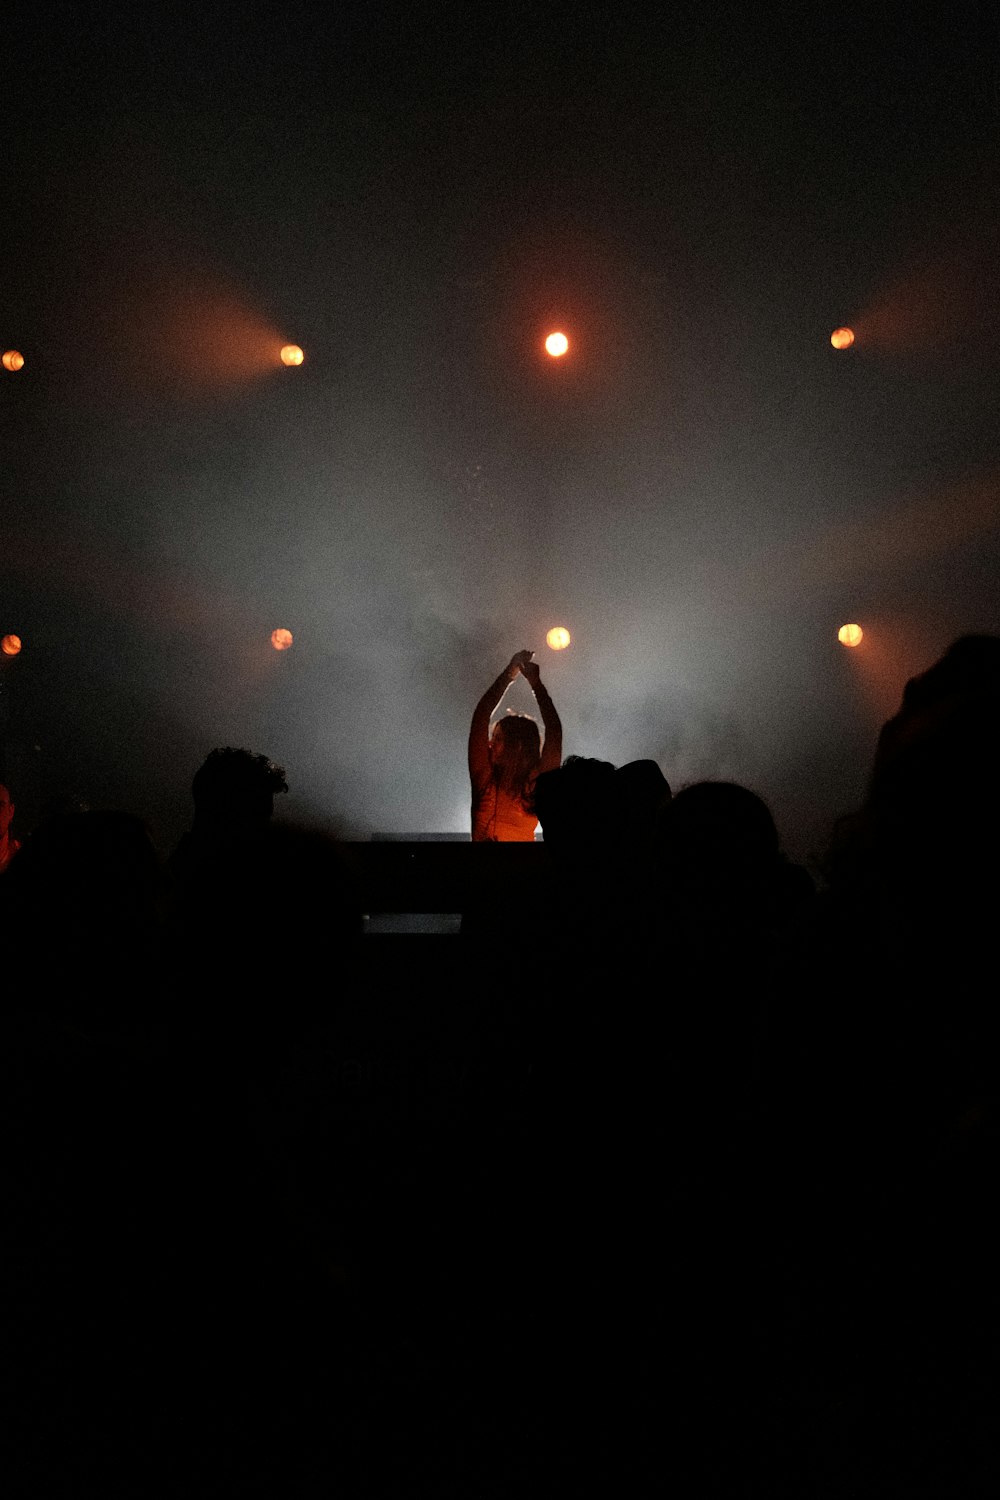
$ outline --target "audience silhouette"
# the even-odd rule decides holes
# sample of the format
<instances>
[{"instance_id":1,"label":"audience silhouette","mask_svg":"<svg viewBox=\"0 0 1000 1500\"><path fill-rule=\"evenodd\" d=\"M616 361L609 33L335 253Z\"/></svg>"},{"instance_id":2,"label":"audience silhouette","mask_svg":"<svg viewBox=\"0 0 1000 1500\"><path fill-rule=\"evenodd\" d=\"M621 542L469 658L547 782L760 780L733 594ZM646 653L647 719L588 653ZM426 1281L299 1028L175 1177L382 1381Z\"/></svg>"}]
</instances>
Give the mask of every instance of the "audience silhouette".
<instances>
[{"instance_id":1,"label":"audience silhouette","mask_svg":"<svg viewBox=\"0 0 1000 1500\"><path fill-rule=\"evenodd\" d=\"M329 837L271 820L285 771L247 749L214 749L193 778L193 827L164 864L138 818L65 799L47 809L1 875L0 1093L6 1230L0 1310L7 1344L11 1494L316 1495L547 1495L577 1489L842 1496L992 1494L998 1320L993 1196L998 1144L998 1028L991 984L1000 812L993 752L1000 726L1000 638L965 636L905 689L899 712L881 729L864 805L834 829L818 894L808 873L787 861L768 805L747 786L707 780L672 791L656 761L533 763L531 811L545 838L488 921L471 874L461 937L366 936L349 866ZM10 793L0 788L0 837L9 851ZM518 855L455 846L454 859Z\"/></svg>"}]
</instances>

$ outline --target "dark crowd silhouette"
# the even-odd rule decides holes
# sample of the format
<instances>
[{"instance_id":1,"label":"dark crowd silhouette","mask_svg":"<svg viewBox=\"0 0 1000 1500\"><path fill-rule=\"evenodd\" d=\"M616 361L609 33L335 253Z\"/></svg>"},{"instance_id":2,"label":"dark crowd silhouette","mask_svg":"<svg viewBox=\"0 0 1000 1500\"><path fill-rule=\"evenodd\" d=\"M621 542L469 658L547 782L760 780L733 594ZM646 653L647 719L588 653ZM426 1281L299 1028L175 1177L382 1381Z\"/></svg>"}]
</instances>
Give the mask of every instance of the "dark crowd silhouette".
<instances>
[{"instance_id":1,"label":"dark crowd silhouette","mask_svg":"<svg viewBox=\"0 0 1000 1500\"><path fill-rule=\"evenodd\" d=\"M770 809L751 789L724 781L672 788L654 760L615 765L562 753L557 714L523 652L483 696L469 753L484 835L420 865L415 846L351 846L271 818L286 771L247 749L214 749L194 776L192 829L164 860L138 817L55 795L30 831L18 826L15 787L0 786L3 1495L52 1497L521 1497L595 1494L782 1497L993 1496L999 1475L997 1266L998 1028L993 964L1000 850L1000 638L965 637L913 682L877 741L865 804L833 829L818 879L786 860ZM508 773L519 728L490 752L488 718L520 670L544 709L548 759L535 732L515 786ZM461 932L375 933L369 918L405 898L414 911L462 910ZM419 882L444 881L451 869L452 905ZM498 808L514 843L491 843ZM522 838L537 817L544 841Z\"/></svg>"}]
</instances>

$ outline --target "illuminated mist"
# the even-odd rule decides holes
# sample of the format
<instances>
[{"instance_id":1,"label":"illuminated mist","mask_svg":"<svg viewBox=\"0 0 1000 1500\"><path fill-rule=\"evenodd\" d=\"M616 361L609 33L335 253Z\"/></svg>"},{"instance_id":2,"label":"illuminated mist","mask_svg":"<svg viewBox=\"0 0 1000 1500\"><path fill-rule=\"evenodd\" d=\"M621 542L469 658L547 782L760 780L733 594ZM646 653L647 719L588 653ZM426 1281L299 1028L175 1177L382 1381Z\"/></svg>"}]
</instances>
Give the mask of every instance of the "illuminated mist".
<instances>
[{"instance_id":1,"label":"illuminated mist","mask_svg":"<svg viewBox=\"0 0 1000 1500\"><path fill-rule=\"evenodd\" d=\"M118 115L49 96L44 132L13 119L10 155L21 210L3 341L26 361L2 380L6 434L2 629L26 643L2 668L11 771L25 814L60 786L146 814L166 847L188 822L190 777L210 747L242 744L284 763L291 789L281 813L347 831L457 831L468 826L465 738L474 701L515 649L534 647L564 722L567 754L657 759L674 787L704 775L741 779L770 801L790 852L807 855L862 794L879 722L896 708L905 681L963 632L999 628L993 233L979 158L933 149L946 127L973 139L975 92L948 84L946 114L934 107L936 80L953 77L915 43L889 55L837 34L846 72L873 55L907 81L908 131L892 135L900 95L874 86L855 117L838 91L817 94L814 71L779 68L758 13L743 29L679 48L671 26L617 37L619 68L552 47L541 15L504 52L439 28L424 63L449 84L425 98L408 31L356 37L298 102L273 86L275 48L298 70L297 44L270 35L246 97L218 69L157 90L116 63L100 97L128 96ZM863 645L846 653L835 638L844 620L863 624ZM859 152L884 136L885 158L859 174ZM543 340L558 328L570 341L565 356L548 357ZM828 343L841 321L858 334L848 353ZM573 636L563 653L544 646L554 621ZM294 339L306 358L287 370L279 353ZM277 627L292 632L290 650L270 646Z\"/></svg>"}]
</instances>

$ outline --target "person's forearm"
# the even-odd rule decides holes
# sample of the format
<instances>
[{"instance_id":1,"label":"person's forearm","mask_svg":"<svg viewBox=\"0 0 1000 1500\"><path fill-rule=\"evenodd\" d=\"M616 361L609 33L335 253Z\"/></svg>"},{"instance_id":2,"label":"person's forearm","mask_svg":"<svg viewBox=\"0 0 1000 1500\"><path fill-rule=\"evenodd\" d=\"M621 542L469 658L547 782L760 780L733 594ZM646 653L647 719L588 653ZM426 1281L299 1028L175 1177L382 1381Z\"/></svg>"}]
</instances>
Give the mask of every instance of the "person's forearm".
<instances>
[{"instance_id":1,"label":"person's forearm","mask_svg":"<svg viewBox=\"0 0 1000 1500\"><path fill-rule=\"evenodd\" d=\"M544 730L545 740L542 758L546 769L557 767L561 762L562 740L562 729L561 722L552 700L540 678L531 684L540 713Z\"/></svg>"},{"instance_id":2,"label":"person's forearm","mask_svg":"<svg viewBox=\"0 0 1000 1500\"><path fill-rule=\"evenodd\" d=\"M486 691L480 700L474 713L474 722L484 715L488 719L499 705L503 697L517 674L517 669L508 665Z\"/></svg>"},{"instance_id":3,"label":"person's forearm","mask_svg":"<svg viewBox=\"0 0 1000 1500\"><path fill-rule=\"evenodd\" d=\"M542 717L543 723L547 729L550 723L559 726L559 719L552 700L540 677L536 677L532 682L529 678L531 687Z\"/></svg>"},{"instance_id":4,"label":"person's forearm","mask_svg":"<svg viewBox=\"0 0 1000 1500\"><path fill-rule=\"evenodd\" d=\"M477 704L471 722L468 747L469 772L475 785L489 774L489 724L492 713L499 704L517 673L517 667L511 662L485 692Z\"/></svg>"}]
</instances>

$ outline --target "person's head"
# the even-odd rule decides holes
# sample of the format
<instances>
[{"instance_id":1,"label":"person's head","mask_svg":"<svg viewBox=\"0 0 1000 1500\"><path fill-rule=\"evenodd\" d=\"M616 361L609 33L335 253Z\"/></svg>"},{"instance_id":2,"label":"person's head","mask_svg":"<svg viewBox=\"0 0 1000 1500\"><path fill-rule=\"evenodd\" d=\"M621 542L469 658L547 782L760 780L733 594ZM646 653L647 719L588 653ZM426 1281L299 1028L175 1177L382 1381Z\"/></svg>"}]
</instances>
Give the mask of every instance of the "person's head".
<instances>
[{"instance_id":1,"label":"person's head","mask_svg":"<svg viewBox=\"0 0 1000 1500\"><path fill-rule=\"evenodd\" d=\"M529 783L539 767L541 751L540 734L535 720L529 715L510 713L495 723L489 745L490 760L494 779L500 788L512 795L524 797L530 790Z\"/></svg>"},{"instance_id":2,"label":"person's head","mask_svg":"<svg viewBox=\"0 0 1000 1500\"><path fill-rule=\"evenodd\" d=\"M704 781L684 788L662 809L658 830L663 847L688 867L725 872L766 867L780 858L780 844L777 829L766 802L747 788L731 782Z\"/></svg>"},{"instance_id":3,"label":"person's head","mask_svg":"<svg viewBox=\"0 0 1000 1500\"><path fill-rule=\"evenodd\" d=\"M615 816L619 841L624 845L648 842L652 839L658 815L671 800L672 790L658 763L649 758L630 762L618 768L615 773Z\"/></svg>"},{"instance_id":4,"label":"person's head","mask_svg":"<svg viewBox=\"0 0 1000 1500\"><path fill-rule=\"evenodd\" d=\"M0 782L0 844L6 840L15 809L9 790L6 785Z\"/></svg>"},{"instance_id":5,"label":"person's head","mask_svg":"<svg viewBox=\"0 0 1000 1500\"><path fill-rule=\"evenodd\" d=\"M996 748L1000 735L1000 637L970 636L958 639L932 667L907 683L899 712L883 726L879 737L861 824L869 843L864 863L898 890L907 890L910 899L956 901L974 899L976 891L992 889L1000 838L1000 781L996 774Z\"/></svg>"},{"instance_id":6,"label":"person's head","mask_svg":"<svg viewBox=\"0 0 1000 1500\"><path fill-rule=\"evenodd\" d=\"M542 826L545 842L562 849L605 846L612 836L615 824L616 771L612 763L578 756L569 756L560 768L541 774L535 784L535 808Z\"/></svg>"},{"instance_id":7,"label":"person's head","mask_svg":"<svg viewBox=\"0 0 1000 1500\"><path fill-rule=\"evenodd\" d=\"M272 815L274 795L288 791L284 770L264 756L239 748L226 747L213 750L196 773L191 788L195 806L195 827L202 831L250 831L265 826Z\"/></svg>"},{"instance_id":8,"label":"person's head","mask_svg":"<svg viewBox=\"0 0 1000 1500\"><path fill-rule=\"evenodd\" d=\"M922 802L929 802L931 789L986 788L994 783L995 728L1000 697L1000 636L964 636L953 643L941 658L926 671L907 682L900 710L881 729L869 787L869 804L910 805L916 814Z\"/></svg>"}]
</instances>

